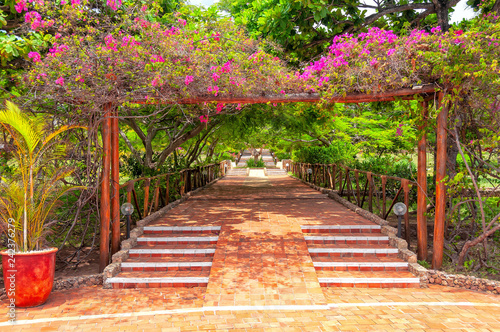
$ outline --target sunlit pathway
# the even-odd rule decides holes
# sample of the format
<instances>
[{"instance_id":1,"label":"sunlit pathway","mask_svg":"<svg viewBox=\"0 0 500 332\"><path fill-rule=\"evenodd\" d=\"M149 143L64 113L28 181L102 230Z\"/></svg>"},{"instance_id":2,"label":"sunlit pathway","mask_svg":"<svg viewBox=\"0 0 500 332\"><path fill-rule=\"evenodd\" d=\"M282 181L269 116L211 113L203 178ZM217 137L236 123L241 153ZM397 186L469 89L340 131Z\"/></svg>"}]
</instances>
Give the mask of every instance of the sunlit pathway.
<instances>
[{"instance_id":1,"label":"sunlit pathway","mask_svg":"<svg viewBox=\"0 0 500 332\"><path fill-rule=\"evenodd\" d=\"M316 191L289 177L270 178L228 177L202 191L169 212L167 216L153 222L150 226L220 226L207 287L185 287L118 289L106 289L92 287L53 292L47 303L37 308L18 309L16 327L8 326L6 305L1 308L0 331L46 331L57 330L80 331L155 330L168 331L231 330L334 331L338 330L389 331L399 330L428 331L470 330L500 331L500 297L476 292L437 286L426 288L365 288L321 287L319 279L323 271L316 271L309 251L301 225L336 225L367 226L373 224Z\"/></svg>"}]
</instances>

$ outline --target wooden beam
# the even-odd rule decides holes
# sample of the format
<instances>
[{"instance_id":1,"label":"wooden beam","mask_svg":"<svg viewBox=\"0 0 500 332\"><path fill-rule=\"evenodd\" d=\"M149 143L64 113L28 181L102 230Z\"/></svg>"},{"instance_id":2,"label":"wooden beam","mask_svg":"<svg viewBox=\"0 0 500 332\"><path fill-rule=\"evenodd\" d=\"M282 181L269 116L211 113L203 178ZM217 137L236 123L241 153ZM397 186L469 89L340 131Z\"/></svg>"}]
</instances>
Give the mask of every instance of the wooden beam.
<instances>
[{"instance_id":1,"label":"wooden beam","mask_svg":"<svg viewBox=\"0 0 500 332\"><path fill-rule=\"evenodd\" d=\"M109 262L109 235L110 213L110 147L111 143L110 136L110 122L111 106L108 104L104 106L104 119L101 125L101 129L103 146L103 161L101 179L100 217L100 248L99 271L101 274Z\"/></svg>"},{"instance_id":2,"label":"wooden beam","mask_svg":"<svg viewBox=\"0 0 500 332\"><path fill-rule=\"evenodd\" d=\"M417 200L417 256L418 260L426 260L428 255L427 246L428 239L427 224L426 211L427 201L426 203L427 195L427 171L426 148L426 134L428 110L428 102L424 101L422 104L422 121L419 127L419 130L422 135L418 143L418 158L417 181L418 185Z\"/></svg>"},{"instance_id":3,"label":"wooden beam","mask_svg":"<svg viewBox=\"0 0 500 332\"><path fill-rule=\"evenodd\" d=\"M301 94L293 94L278 96L273 95L267 96L224 97L217 97L213 96L186 98L177 100L154 100L155 96L150 97L153 100L139 99L131 102L141 104L196 104L214 102L226 104L248 104L271 103L320 102L322 97L316 93L303 93ZM407 100L411 100L415 99L415 95L420 95L426 100L432 100L437 89L436 85L426 85L419 89L407 88L370 94L366 94L358 93L335 97L330 100L331 103L360 103L369 102L392 101L398 99Z\"/></svg>"},{"instance_id":4,"label":"wooden beam","mask_svg":"<svg viewBox=\"0 0 500 332\"><path fill-rule=\"evenodd\" d=\"M119 170L119 138L118 115L117 109L112 111L113 116L111 119L111 191L111 226L112 230L111 251L111 255L112 255L119 251L120 241L120 201Z\"/></svg>"},{"instance_id":5,"label":"wooden beam","mask_svg":"<svg viewBox=\"0 0 500 332\"><path fill-rule=\"evenodd\" d=\"M436 196L435 213L432 267L435 269L441 269L443 259L444 239L445 216L446 198L446 189L443 181L446 175L446 169L447 153L446 149L447 133L446 129L447 125L448 110L449 106L447 102L444 106L442 102L444 95L441 91L438 95L439 105L441 110L437 118L437 137L436 142L437 146L436 163Z\"/></svg>"}]
</instances>

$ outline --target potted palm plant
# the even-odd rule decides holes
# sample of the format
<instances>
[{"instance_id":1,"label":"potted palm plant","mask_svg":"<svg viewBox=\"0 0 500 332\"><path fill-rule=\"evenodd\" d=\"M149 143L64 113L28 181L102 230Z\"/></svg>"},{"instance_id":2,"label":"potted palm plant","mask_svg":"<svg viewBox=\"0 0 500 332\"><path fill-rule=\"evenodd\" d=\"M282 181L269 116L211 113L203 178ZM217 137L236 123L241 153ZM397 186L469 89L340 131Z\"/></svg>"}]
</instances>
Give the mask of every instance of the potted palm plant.
<instances>
[{"instance_id":1,"label":"potted palm plant","mask_svg":"<svg viewBox=\"0 0 500 332\"><path fill-rule=\"evenodd\" d=\"M65 146L58 138L60 134L74 128L83 128L79 126L63 126L51 133L47 132L45 123L38 118L30 118L15 105L7 100L5 110L0 111L0 124L12 139L12 172L0 181L0 216L1 228L8 237L7 250L1 251L5 288L11 304L20 307L29 307L43 304L47 299L52 289L55 270L55 255L58 248L45 248L44 237L47 230L47 222L54 207L59 198L70 190L83 189L80 187L63 185L62 180L70 176L74 170L65 166L57 166L65 153Z\"/></svg>"}]
</instances>

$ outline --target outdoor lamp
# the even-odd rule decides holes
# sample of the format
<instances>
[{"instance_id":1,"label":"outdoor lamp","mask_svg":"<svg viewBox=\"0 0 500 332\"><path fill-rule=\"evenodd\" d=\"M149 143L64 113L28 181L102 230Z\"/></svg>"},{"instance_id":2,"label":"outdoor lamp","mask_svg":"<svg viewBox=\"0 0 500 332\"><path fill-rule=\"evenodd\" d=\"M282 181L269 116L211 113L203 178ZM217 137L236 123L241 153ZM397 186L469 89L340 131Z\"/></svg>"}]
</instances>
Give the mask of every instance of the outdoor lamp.
<instances>
[{"instance_id":1,"label":"outdoor lamp","mask_svg":"<svg viewBox=\"0 0 500 332\"><path fill-rule=\"evenodd\" d=\"M130 237L130 217L134 211L134 208L132 204L130 203L124 203L121 207L120 209L123 215L125 215L127 219L126 228L126 238L129 239Z\"/></svg>"},{"instance_id":2,"label":"outdoor lamp","mask_svg":"<svg viewBox=\"0 0 500 332\"><path fill-rule=\"evenodd\" d=\"M286 168L288 172L289 170L289 163L286 163Z\"/></svg>"},{"instance_id":3,"label":"outdoor lamp","mask_svg":"<svg viewBox=\"0 0 500 332\"><path fill-rule=\"evenodd\" d=\"M307 182L311 182L311 178L313 170L310 168L308 168L307 171L309 177L309 181Z\"/></svg>"},{"instance_id":4,"label":"outdoor lamp","mask_svg":"<svg viewBox=\"0 0 500 332\"><path fill-rule=\"evenodd\" d=\"M397 235L400 239L401 237L402 229L402 217L407 211L407 207L404 203L400 202L399 202L394 205L393 210L394 214L398 216L398 233ZM409 231L407 230L406 230L407 232Z\"/></svg>"}]
</instances>

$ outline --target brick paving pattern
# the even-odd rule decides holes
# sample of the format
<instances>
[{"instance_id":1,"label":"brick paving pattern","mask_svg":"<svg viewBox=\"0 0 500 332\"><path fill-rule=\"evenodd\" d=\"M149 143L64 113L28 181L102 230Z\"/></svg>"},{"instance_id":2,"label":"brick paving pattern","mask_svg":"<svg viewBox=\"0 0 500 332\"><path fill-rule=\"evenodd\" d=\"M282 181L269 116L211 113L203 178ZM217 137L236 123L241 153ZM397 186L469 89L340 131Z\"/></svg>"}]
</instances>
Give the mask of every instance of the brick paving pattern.
<instances>
[{"instance_id":1,"label":"brick paving pattern","mask_svg":"<svg viewBox=\"0 0 500 332\"><path fill-rule=\"evenodd\" d=\"M358 257L319 256L312 258L308 250L313 247L340 248L356 244L357 248L383 246L387 244L358 243L359 239L350 241L341 229L346 225L364 226L373 224L318 192L288 177L274 178L230 177L218 182L172 210L168 215L147 226L153 229L143 237L183 237L178 242L158 243L148 239L135 248L152 249L215 248L213 256L203 255L194 260L190 256L152 255L131 257L121 276L133 275L138 278L169 275L173 277L209 277L207 287L175 287L171 284L150 285L157 288L105 289L96 286L52 293L46 304L35 308L17 310L18 325L8 326L6 304L0 310L0 331L116 331L121 330L144 331L196 331L200 330L263 331L450 331L500 331L500 296L438 286L427 288L371 288L321 287L319 280L322 276L352 277L361 274L367 276L396 277L409 272L394 265L393 257L375 255L362 260ZM338 225L339 233L332 227L325 233L312 229L304 231L303 226ZM217 241L191 243L187 237L204 237L219 236ZM305 236L339 236L343 238L306 241ZM364 230L363 237L380 235L376 230ZM213 231L203 231L198 227L212 227Z\"/></svg>"}]
</instances>

